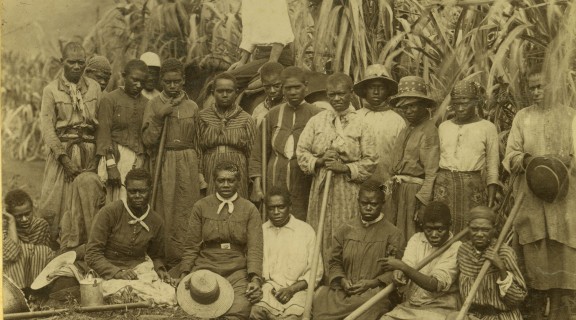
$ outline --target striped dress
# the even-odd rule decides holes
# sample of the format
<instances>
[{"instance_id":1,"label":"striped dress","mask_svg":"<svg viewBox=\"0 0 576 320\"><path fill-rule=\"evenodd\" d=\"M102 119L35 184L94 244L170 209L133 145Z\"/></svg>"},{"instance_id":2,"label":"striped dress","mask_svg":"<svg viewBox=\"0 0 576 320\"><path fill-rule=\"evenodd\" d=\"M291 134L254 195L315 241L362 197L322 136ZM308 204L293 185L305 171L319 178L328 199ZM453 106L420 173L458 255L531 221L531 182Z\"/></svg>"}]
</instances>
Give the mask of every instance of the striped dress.
<instances>
[{"instance_id":1,"label":"striped dress","mask_svg":"<svg viewBox=\"0 0 576 320\"><path fill-rule=\"evenodd\" d=\"M500 294L502 287L496 282L499 278L499 272L497 268L491 265L478 290L474 298L470 309L469 314L483 320L521 320L522 316L518 308L523 301L527 294L527 289L525 281L518 267L516 256L512 248L503 244L499 252L502 260L506 268L513 276L513 280L510 286L505 291L504 297ZM471 242L465 242L460 246L457 257L459 272L459 288L462 299L465 299L468 295L472 286L478 275L482 266L486 259L481 253L477 253Z\"/></svg>"},{"instance_id":2,"label":"striped dress","mask_svg":"<svg viewBox=\"0 0 576 320\"><path fill-rule=\"evenodd\" d=\"M43 269L53 256L53 253L50 247L50 239L49 226L45 219L35 217L31 217L31 225L26 229L17 229L19 241L15 242L7 235L6 230L9 230L4 225L3 244L3 273L11 279L20 288L24 288L29 287L36 277Z\"/></svg>"},{"instance_id":3,"label":"striped dress","mask_svg":"<svg viewBox=\"0 0 576 320\"><path fill-rule=\"evenodd\" d=\"M223 114L219 113L214 105L200 111L197 123L197 129L199 148L199 156L202 162L203 173L208 184L207 195L215 193L215 186L213 176L213 170L216 164L221 161L229 161L234 163L239 166L241 173L241 179L238 189L239 195L244 198L248 198L248 162L255 136L255 125L252 117L237 105L228 110Z\"/></svg>"}]
</instances>

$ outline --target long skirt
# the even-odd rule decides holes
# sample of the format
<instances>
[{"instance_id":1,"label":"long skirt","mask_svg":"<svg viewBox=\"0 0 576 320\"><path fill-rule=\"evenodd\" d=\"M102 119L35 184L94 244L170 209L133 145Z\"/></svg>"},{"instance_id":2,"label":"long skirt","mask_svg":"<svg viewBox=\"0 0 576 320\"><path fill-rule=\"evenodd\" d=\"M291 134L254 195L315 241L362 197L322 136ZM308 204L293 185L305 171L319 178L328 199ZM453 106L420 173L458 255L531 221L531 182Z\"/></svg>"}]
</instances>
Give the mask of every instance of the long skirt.
<instances>
[{"instance_id":1,"label":"long skirt","mask_svg":"<svg viewBox=\"0 0 576 320\"><path fill-rule=\"evenodd\" d=\"M551 239L543 239L535 242L522 245L522 253L525 263L527 284L530 288L539 290L562 289L576 290L576 272L574 272L576 263L576 249L567 246Z\"/></svg>"},{"instance_id":2,"label":"long skirt","mask_svg":"<svg viewBox=\"0 0 576 320\"><path fill-rule=\"evenodd\" d=\"M416 195L422 186L419 184L407 182L401 182L394 190L391 197L390 206L385 206L386 209L390 210L390 213L385 213L385 217L401 231L405 238L403 243L407 243L408 241L416 232L417 225L415 220L417 207L417 200Z\"/></svg>"},{"instance_id":3,"label":"long skirt","mask_svg":"<svg viewBox=\"0 0 576 320\"><path fill-rule=\"evenodd\" d=\"M26 243L21 243L21 253L17 261L10 263L4 263L3 268L3 273L11 279L20 289L29 287L35 279L53 257L53 251L48 247L44 245L38 245Z\"/></svg>"},{"instance_id":4,"label":"long skirt","mask_svg":"<svg viewBox=\"0 0 576 320\"><path fill-rule=\"evenodd\" d=\"M246 199L248 198L248 168L246 156L242 152L229 150L226 152L210 151L203 154L202 162L205 179L207 180L208 186L206 195L210 195L216 193L213 173L215 165L222 161L228 161L236 164L240 170L240 181L238 187L238 194L242 197Z\"/></svg>"},{"instance_id":5,"label":"long skirt","mask_svg":"<svg viewBox=\"0 0 576 320\"><path fill-rule=\"evenodd\" d=\"M313 316L314 320L339 320L343 319L379 292L380 288L372 288L359 295L348 295L341 289L334 289L327 286L319 288L313 303ZM373 320L380 319L381 316L390 310L391 307L389 299L385 298L380 300L365 312L360 318L363 320Z\"/></svg>"},{"instance_id":6,"label":"long skirt","mask_svg":"<svg viewBox=\"0 0 576 320\"><path fill-rule=\"evenodd\" d=\"M455 234L459 232L465 228L468 222L468 214L471 208L481 205L487 205L487 198L486 185L480 171L472 172L455 172L439 169L435 182L434 191L434 200L446 203L450 209L452 217L452 222L451 231Z\"/></svg>"},{"instance_id":7,"label":"long skirt","mask_svg":"<svg viewBox=\"0 0 576 320\"><path fill-rule=\"evenodd\" d=\"M65 211L70 210L71 205L72 183L65 181L65 176L63 167L51 151L46 160L38 211L39 217L43 218L49 223L50 229L51 240L56 242L58 238L60 227L60 221ZM73 163L83 170L88 170L92 169L95 152L95 145L91 143L71 144L63 142L63 144L67 150L67 153Z\"/></svg>"},{"instance_id":8,"label":"long skirt","mask_svg":"<svg viewBox=\"0 0 576 320\"><path fill-rule=\"evenodd\" d=\"M125 178L129 171L138 168L146 168L146 157L143 155L139 155L130 149L121 145L117 145L120 157L117 161L117 167L120 174L122 186L118 187L107 187L107 204L120 199L126 200ZM103 183L107 183L108 177L105 157L101 157L98 169L98 174Z\"/></svg>"},{"instance_id":9,"label":"long skirt","mask_svg":"<svg viewBox=\"0 0 576 320\"><path fill-rule=\"evenodd\" d=\"M200 199L199 166L198 167L199 160L196 151L191 149L177 151L168 150L165 155L163 160L161 172L161 182L158 187L157 200L155 206L155 210L164 219L165 233L165 252L168 265L173 266L180 262L183 252L183 245L187 230L186 229L191 211L191 209L196 201Z\"/></svg>"}]
</instances>

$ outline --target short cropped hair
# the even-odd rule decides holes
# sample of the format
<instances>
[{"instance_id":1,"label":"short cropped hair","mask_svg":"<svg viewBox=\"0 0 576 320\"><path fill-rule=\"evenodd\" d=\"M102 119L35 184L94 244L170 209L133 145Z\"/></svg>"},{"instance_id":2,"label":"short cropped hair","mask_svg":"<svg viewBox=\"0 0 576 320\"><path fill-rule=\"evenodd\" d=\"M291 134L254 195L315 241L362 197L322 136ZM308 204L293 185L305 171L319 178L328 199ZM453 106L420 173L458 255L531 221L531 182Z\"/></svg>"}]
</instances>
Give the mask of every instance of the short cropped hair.
<instances>
[{"instance_id":1,"label":"short cropped hair","mask_svg":"<svg viewBox=\"0 0 576 320\"><path fill-rule=\"evenodd\" d=\"M8 213L11 213L15 207L18 207L24 205L28 203L32 204L32 200L30 196L26 192L21 189L15 189L10 191L6 194L4 198L5 208Z\"/></svg>"},{"instance_id":2,"label":"short cropped hair","mask_svg":"<svg viewBox=\"0 0 576 320\"><path fill-rule=\"evenodd\" d=\"M213 82L213 87L215 88L217 81L222 79L223 80L229 80L233 82L236 89L238 88L238 85L237 80L235 76L227 72L223 72L215 76Z\"/></svg>"},{"instance_id":3,"label":"short cropped hair","mask_svg":"<svg viewBox=\"0 0 576 320\"><path fill-rule=\"evenodd\" d=\"M148 185L148 186L152 186L152 178L149 172L146 170L142 168L136 168L129 171L126 176L124 185L128 185L128 181L140 180L138 181L146 181Z\"/></svg>"},{"instance_id":4,"label":"short cropped hair","mask_svg":"<svg viewBox=\"0 0 576 320\"><path fill-rule=\"evenodd\" d=\"M287 188L286 187L278 186L272 186L266 193L266 202L267 202L274 196L280 196L284 199L285 205L289 206L292 204L291 199L291 195Z\"/></svg>"},{"instance_id":5,"label":"short cropped hair","mask_svg":"<svg viewBox=\"0 0 576 320\"><path fill-rule=\"evenodd\" d=\"M147 74L148 74L148 66L142 61L138 59L135 59L128 61L124 68L124 76L125 76L129 75L132 71L137 70L141 71Z\"/></svg>"},{"instance_id":6,"label":"short cropped hair","mask_svg":"<svg viewBox=\"0 0 576 320\"><path fill-rule=\"evenodd\" d=\"M78 42L71 41L73 42L68 42L64 47L62 51L62 58L65 59L67 58L69 53L74 52L82 52L85 56L85 50L82 45Z\"/></svg>"},{"instance_id":7,"label":"short cropped hair","mask_svg":"<svg viewBox=\"0 0 576 320\"><path fill-rule=\"evenodd\" d=\"M364 191L365 192L376 192L379 196L382 201L386 200L385 199L385 194L381 183L378 181L374 179L369 179L365 181L360 185L359 194Z\"/></svg>"},{"instance_id":8,"label":"short cropped hair","mask_svg":"<svg viewBox=\"0 0 576 320\"><path fill-rule=\"evenodd\" d=\"M281 74L281 78L283 82L287 80L289 78L294 78L298 80L303 83L307 83L307 76L305 72L305 71L298 67L294 66L291 66L284 69Z\"/></svg>"},{"instance_id":9,"label":"short cropped hair","mask_svg":"<svg viewBox=\"0 0 576 320\"><path fill-rule=\"evenodd\" d=\"M160 70L160 76L162 76L167 73L170 72L178 72L182 75L184 75L184 67L182 63L177 59L173 58L169 58L162 63Z\"/></svg>"},{"instance_id":10,"label":"short cropped hair","mask_svg":"<svg viewBox=\"0 0 576 320\"><path fill-rule=\"evenodd\" d=\"M219 161L215 166L213 172L213 178L216 179L218 174L222 171L228 171L234 173L238 181L241 177L241 172L239 166L232 162L228 161Z\"/></svg>"},{"instance_id":11,"label":"short cropped hair","mask_svg":"<svg viewBox=\"0 0 576 320\"><path fill-rule=\"evenodd\" d=\"M343 84L347 86L351 91L353 87L353 81L352 79L349 75L339 72L333 74L328 77L326 82L326 86L332 85L334 86L338 84Z\"/></svg>"},{"instance_id":12,"label":"short cropped hair","mask_svg":"<svg viewBox=\"0 0 576 320\"><path fill-rule=\"evenodd\" d=\"M442 223L447 226L451 226L452 222L451 214L450 209L444 202L438 201L432 201L426 206L421 222L422 224L429 223L438 223L436 222Z\"/></svg>"},{"instance_id":13,"label":"short cropped hair","mask_svg":"<svg viewBox=\"0 0 576 320\"><path fill-rule=\"evenodd\" d=\"M284 69L283 65L277 62L265 62L260 69L260 77L267 77L273 75L280 75Z\"/></svg>"}]
</instances>

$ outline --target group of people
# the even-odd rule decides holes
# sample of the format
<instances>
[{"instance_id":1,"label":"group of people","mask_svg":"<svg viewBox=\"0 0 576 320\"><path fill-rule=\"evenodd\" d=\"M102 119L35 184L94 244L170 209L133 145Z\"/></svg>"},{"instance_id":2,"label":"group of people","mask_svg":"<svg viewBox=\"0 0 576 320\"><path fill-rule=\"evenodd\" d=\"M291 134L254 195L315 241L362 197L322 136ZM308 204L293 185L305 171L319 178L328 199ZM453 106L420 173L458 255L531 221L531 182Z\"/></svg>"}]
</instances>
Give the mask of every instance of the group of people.
<instances>
[{"instance_id":1,"label":"group of people","mask_svg":"<svg viewBox=\"0 0 576 320\"><path fill-rule=\"evenodd\" d=\"M574 110L568 107L543 105L543 79L538 71L528 77L534 105L518 111L511 130L502 164L514 177L514 194L524 200L516 204L519 214L513 223L519 250L506 246L493 250L498 228L495 209L499 180L499 139L495 125L477 115L484 102L482 88L473 81L460 80L450 94L454 117L437 125L430 117L435 104L422 77L406 76L396 82L383 65L371 65L357 84L348 74L336 73L326 77L324 104L307 103L309 78L303 69L269 60L258 70L267 97L251 116L237 104L237 80L233 71L215 75L212 88L214 103L200 110L183 90L185 80L182 62L174 59L161 60L151 52L127 63L122 74L124 86L105 92L111 65L98 55L87 61L83 47L71 42L63 48L63 72L43 90L40 127L49 150L37 215L27 194L16 189L5 196L4 231L4 272L22 288L27 288L56 252L76 251L78 265L93 270L106 281L153 281L142 291L170 292L171 285L179 285L174 297L193 314L230 319L297 319L303 314L307 286L317 287L312 313L315 319L343 319L390 283L401 289L403 301L394 308L392 299L383 299L371 306L361 319L444 319L457 309L470 291L485 259L493 263L474 297L469 318L490 319L522 319L519 307L530 292L535 316L550 298L550 320L576 313L576 276L570 271L576 260L576 242L570 235L576 226L570 213L576 206L573 126ZM471 237L450 244L449 249L418 271L417 264L467 227ZM313 267L315 236L323 228L318 269ZM550 176L556 176L555 188L541 188ZM361 99L360 109L351 104L355 95ZM326 214L322 226L319 220L322 209ZM321 201L326 187L328 200ZM262 215L255 205L262 204Z\"/></svg>"}]
</instances>

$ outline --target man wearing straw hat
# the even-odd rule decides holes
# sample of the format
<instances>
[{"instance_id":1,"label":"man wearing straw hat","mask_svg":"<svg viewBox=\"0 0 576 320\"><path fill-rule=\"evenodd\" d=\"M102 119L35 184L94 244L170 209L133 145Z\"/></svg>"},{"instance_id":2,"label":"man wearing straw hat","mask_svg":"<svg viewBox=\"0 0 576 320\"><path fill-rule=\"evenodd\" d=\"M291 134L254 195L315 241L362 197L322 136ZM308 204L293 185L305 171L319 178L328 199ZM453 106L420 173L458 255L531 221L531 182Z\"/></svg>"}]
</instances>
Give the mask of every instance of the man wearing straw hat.
<instances>
[{"instance_id":1,"label":"man wearing straw hat","mask_svg":"<svg viewBox=\"0 0 576 320\"><path fill-rule=\"evenodd\" d=\"M415 233L418 221L418 214L432 199L432 191L438 168L439 158L439 144L438 131L433 121L429 119L429 113L427 108L435 105L435 101L428 95L425 82L421 77L413 76L408 76L400 79L398 94L391 99L391 103L402 109L409 124L400 134L395 144L394 148L391 172L392 178L386 183L388 190L392 189L392 204L393 208L388 217L404 234L406 242Z\"/></svg>"},{"instance_id":2,"label":"man wearing straw hat","mask_svg":"<svg viewBox=\"0 0 576 320\"><path fill-rule=\"evenodd\" d=\"M493 206L498 185L499 153L499 139L496 127L493 123L478 116L477 109L483 102L480 86L473 81L463 80L455 85L451 93L451 106L455 114L454 118L444 122L439 126L440 154L439 170L434 187L434 200L446 202L449 206L453 215L452 232L457 233L466 227L467 220L464 215L473 207L480 205ZM485 175L481 174L484 169Z\"/></svg>"},{"instance_id":3,"label":"man wearing straw hat","mask_svg":"<svg viewBox=\"0 0 576 320\"><path fill-rule=\"evenodd\" d=\"M567 106L554 106L546 105L544 99L546 92L544 74L535 68L528 77L528 84L532 95L533 105L519 111L514 118L508 139L505 156L503 164L506 170L517 176L514 186L515 195L521 193L525 196L514 224L525 262L528 286L532 289L529 299L535 299L529 304L533 314L542 314L548 296L550 300L550 310L549 319L564 319L565 315L576 314L576 274L573 269L576 264L576 169L574 163L574 152L571 126L576 113L574 109Z\"/></svg>"},{"instance_id":4,"label":"man wearing straw hat","mask_svg":"<svg viewBox=\"0 0 576 320\"><path fill-rule=\"evenodd\" d=\"M401 131L406 127L406 121L396 112L391 107L388 103L388 98L396 94L398 89L398 83L391 78L385 66L378 64L367 66L364 79L354 85L354 91L359 97L363 98L363 107L357 113L364 118L363 123L373 129L377 140L377 149L380 159L377 167L372 177L373 178L383 183L390 178L390 172L393 149L396 140Z\"/></svg>"}]
</instances>

